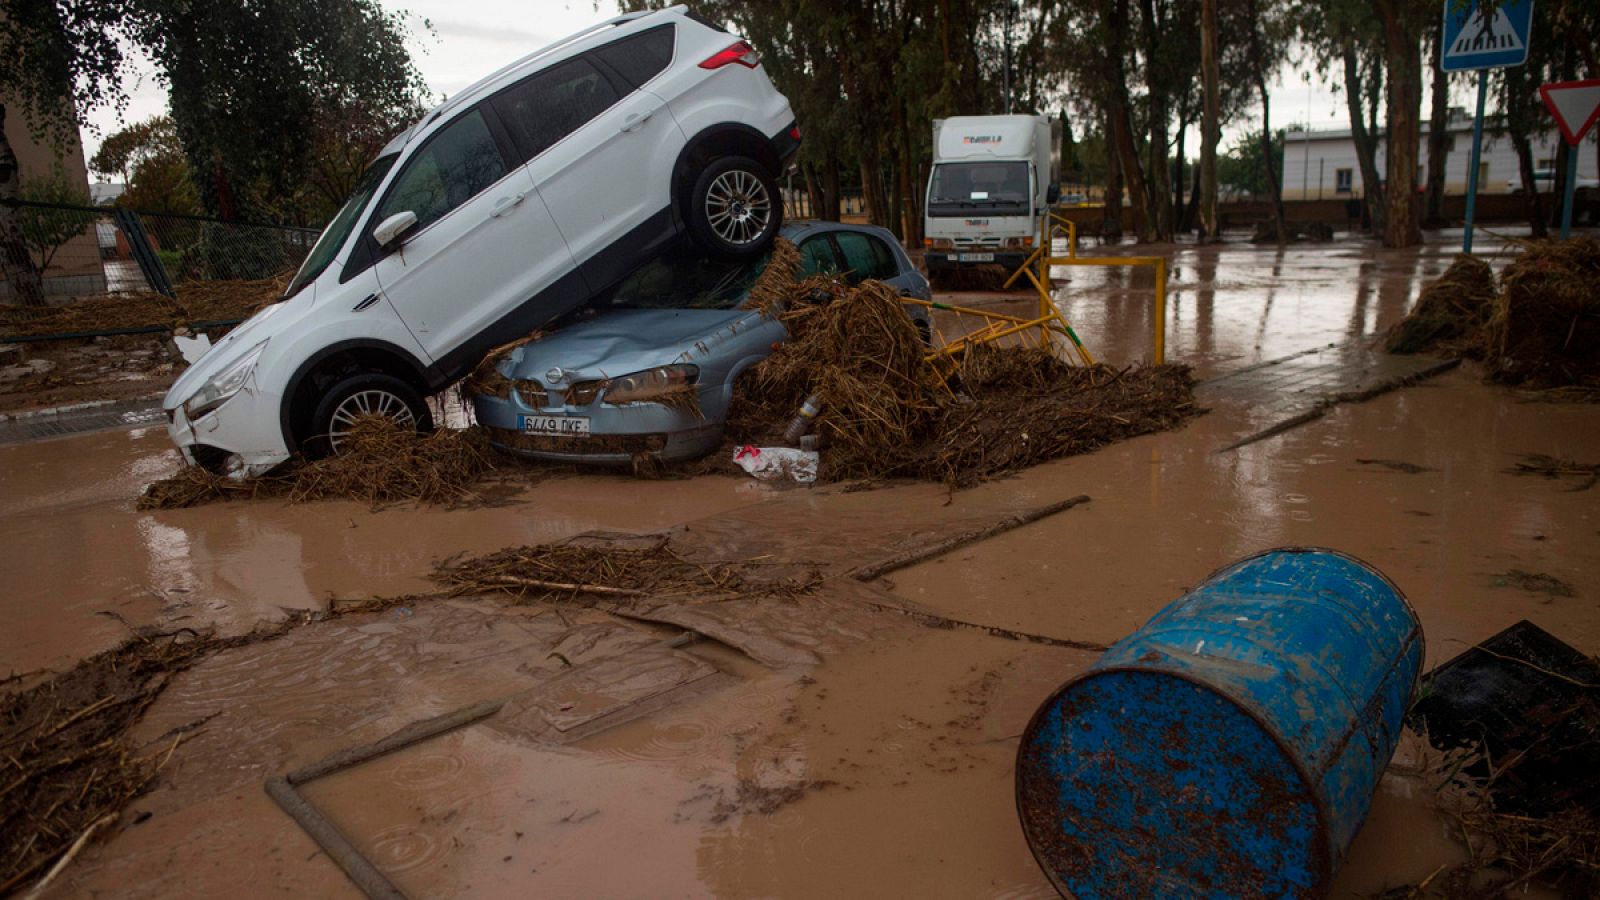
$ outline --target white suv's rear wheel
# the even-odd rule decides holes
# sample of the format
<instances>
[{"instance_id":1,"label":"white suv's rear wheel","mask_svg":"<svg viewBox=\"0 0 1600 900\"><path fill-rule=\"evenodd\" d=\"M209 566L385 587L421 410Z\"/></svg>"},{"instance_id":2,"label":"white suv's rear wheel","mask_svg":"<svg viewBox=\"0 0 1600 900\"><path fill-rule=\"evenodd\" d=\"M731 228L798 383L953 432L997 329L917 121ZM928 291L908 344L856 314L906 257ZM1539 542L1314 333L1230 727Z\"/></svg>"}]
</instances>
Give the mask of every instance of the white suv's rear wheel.
<instances>
[{"instance_id":1,"label":"white suv's rear wheel","mask_svg":"<svg viewBox=\"0 0 1600 900\"><path fill-rule=\"evenodd\" d=\"M765 252L776 236L782 221L782 205L775 178L758 162L746 157L728 157L716 161L701 172L692 189L688 206L688 229L695 241L711 254L725 258L750 258Z\"/></svg>"},{"instance_id":2,"label":"white suv's rear wheel","mask_svg":"<svg viewBox=\"0 0 1600 900\"><path fill-rule=\"evenodd\" d=\"M406 382L388 375L374 372L365 372L346 377L333 386L318 403L312 422L312 438L307 447L308 453L314 457L337 454L356 422L367 415L387 418L402 426L426 432L433 429L432 416L420 394Z\"/></svg>"}]
</instances>

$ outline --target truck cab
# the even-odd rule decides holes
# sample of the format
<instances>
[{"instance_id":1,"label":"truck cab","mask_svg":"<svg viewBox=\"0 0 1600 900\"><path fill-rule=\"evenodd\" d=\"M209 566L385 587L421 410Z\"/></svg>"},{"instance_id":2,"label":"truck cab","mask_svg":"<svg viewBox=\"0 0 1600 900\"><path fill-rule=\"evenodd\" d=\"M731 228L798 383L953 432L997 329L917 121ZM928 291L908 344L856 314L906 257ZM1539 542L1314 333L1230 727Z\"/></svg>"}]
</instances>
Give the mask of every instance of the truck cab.
<instances>
[{"instance_id":1,"label":"truck cab","mask_svg":"<svg viewBox=\"0 0 1600 900\"><path fill-rule=\"evenodd\" d=\"M995 264L1016 270L1032 251L1041 216L1057 198L1059 188L1052 163L1054 142L1051 120L1039 115L956 116L933 123L934 158L926 194L925 213L926 265L931 276L960 267Z\"/></svg>"}]
</instances>

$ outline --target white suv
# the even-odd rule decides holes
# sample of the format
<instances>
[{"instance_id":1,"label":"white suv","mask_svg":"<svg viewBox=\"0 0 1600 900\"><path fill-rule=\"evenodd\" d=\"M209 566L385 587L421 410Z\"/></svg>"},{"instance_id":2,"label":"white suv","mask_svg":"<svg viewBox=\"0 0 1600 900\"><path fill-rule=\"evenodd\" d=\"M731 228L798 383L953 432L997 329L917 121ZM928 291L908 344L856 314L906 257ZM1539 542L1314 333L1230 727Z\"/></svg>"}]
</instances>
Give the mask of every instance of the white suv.
<instances>
[{"instance_id":1,"label":"white suv","mask_svg":"<svg viewBox=\"0 0 1600 900\"><path fill-rule=\"evenodd\" d=\"M282 300L235 329L178 380L164 400L172 437L190 462L235 475L259 474L300 452L313 455L335 451L356 416L375 412L424 429L433 425L424 398L463 376L492 348L526 334L613 286L685 232L710 252L734 258L764 253L782 222L776 179L790 164L801 137L788 101L770 84L751 46L679 7L616 17L505 67L439 106L382 150L305 260Z\"/></svg>"}]
</instances>

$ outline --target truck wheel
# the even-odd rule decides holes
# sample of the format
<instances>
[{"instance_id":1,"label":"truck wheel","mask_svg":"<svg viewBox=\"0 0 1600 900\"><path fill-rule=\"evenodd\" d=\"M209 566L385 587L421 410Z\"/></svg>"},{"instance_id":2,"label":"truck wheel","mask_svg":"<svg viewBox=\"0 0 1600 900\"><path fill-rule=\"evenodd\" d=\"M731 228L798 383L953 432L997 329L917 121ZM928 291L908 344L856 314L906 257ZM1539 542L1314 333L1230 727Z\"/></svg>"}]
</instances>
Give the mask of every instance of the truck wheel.
<instances>
[{"instance_id":1,"label":"truck wheel","mask_svg":"<svg viewBox=\"0 0 1600 900\"><path fill-rule=\"evenodd\" d=\"M305 446L307 455L315 459L337 454L355 422L363 416L377 415L422 432L432 431L433 423L431 413L420 394L406 382L392 376L375 372L359 372L343 378L324 393L313 414L311 436Z\"/></svg>"},{"instance_id":2,"label":"truck wheel","mask_svg":"<svg viewBox=\"0 0 1600 900\"><path fill-rule=\"evenodd\" d=\"M775 178L759 163L747 157L734 156L715 161L700 173L688 197L687 228L694 241L712 255L726 259L749 259L765 252L775 238L782 222L782 206Z\"/></svg>"}]
</instances>

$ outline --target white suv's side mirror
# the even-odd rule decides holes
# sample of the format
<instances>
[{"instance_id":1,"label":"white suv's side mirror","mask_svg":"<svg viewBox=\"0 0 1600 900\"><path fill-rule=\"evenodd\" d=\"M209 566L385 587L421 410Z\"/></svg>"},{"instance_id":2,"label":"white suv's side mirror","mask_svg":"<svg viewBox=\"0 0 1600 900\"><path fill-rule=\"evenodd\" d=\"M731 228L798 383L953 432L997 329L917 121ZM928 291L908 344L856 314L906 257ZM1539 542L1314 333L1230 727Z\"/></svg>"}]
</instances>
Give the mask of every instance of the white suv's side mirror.
<instances>
[{"instance_id":1,"label":"white suv's side mirror","mask_svg":"<svg viewBox=\"0 0 1600 900\"><path fill-rule=\"evenodd\" d=\"M417 224L418 218L414 212L408 210L394 214L379 224L373 231L373 237L380 246L387 247L401 234Z\"/></svg>"}]
</instances>

